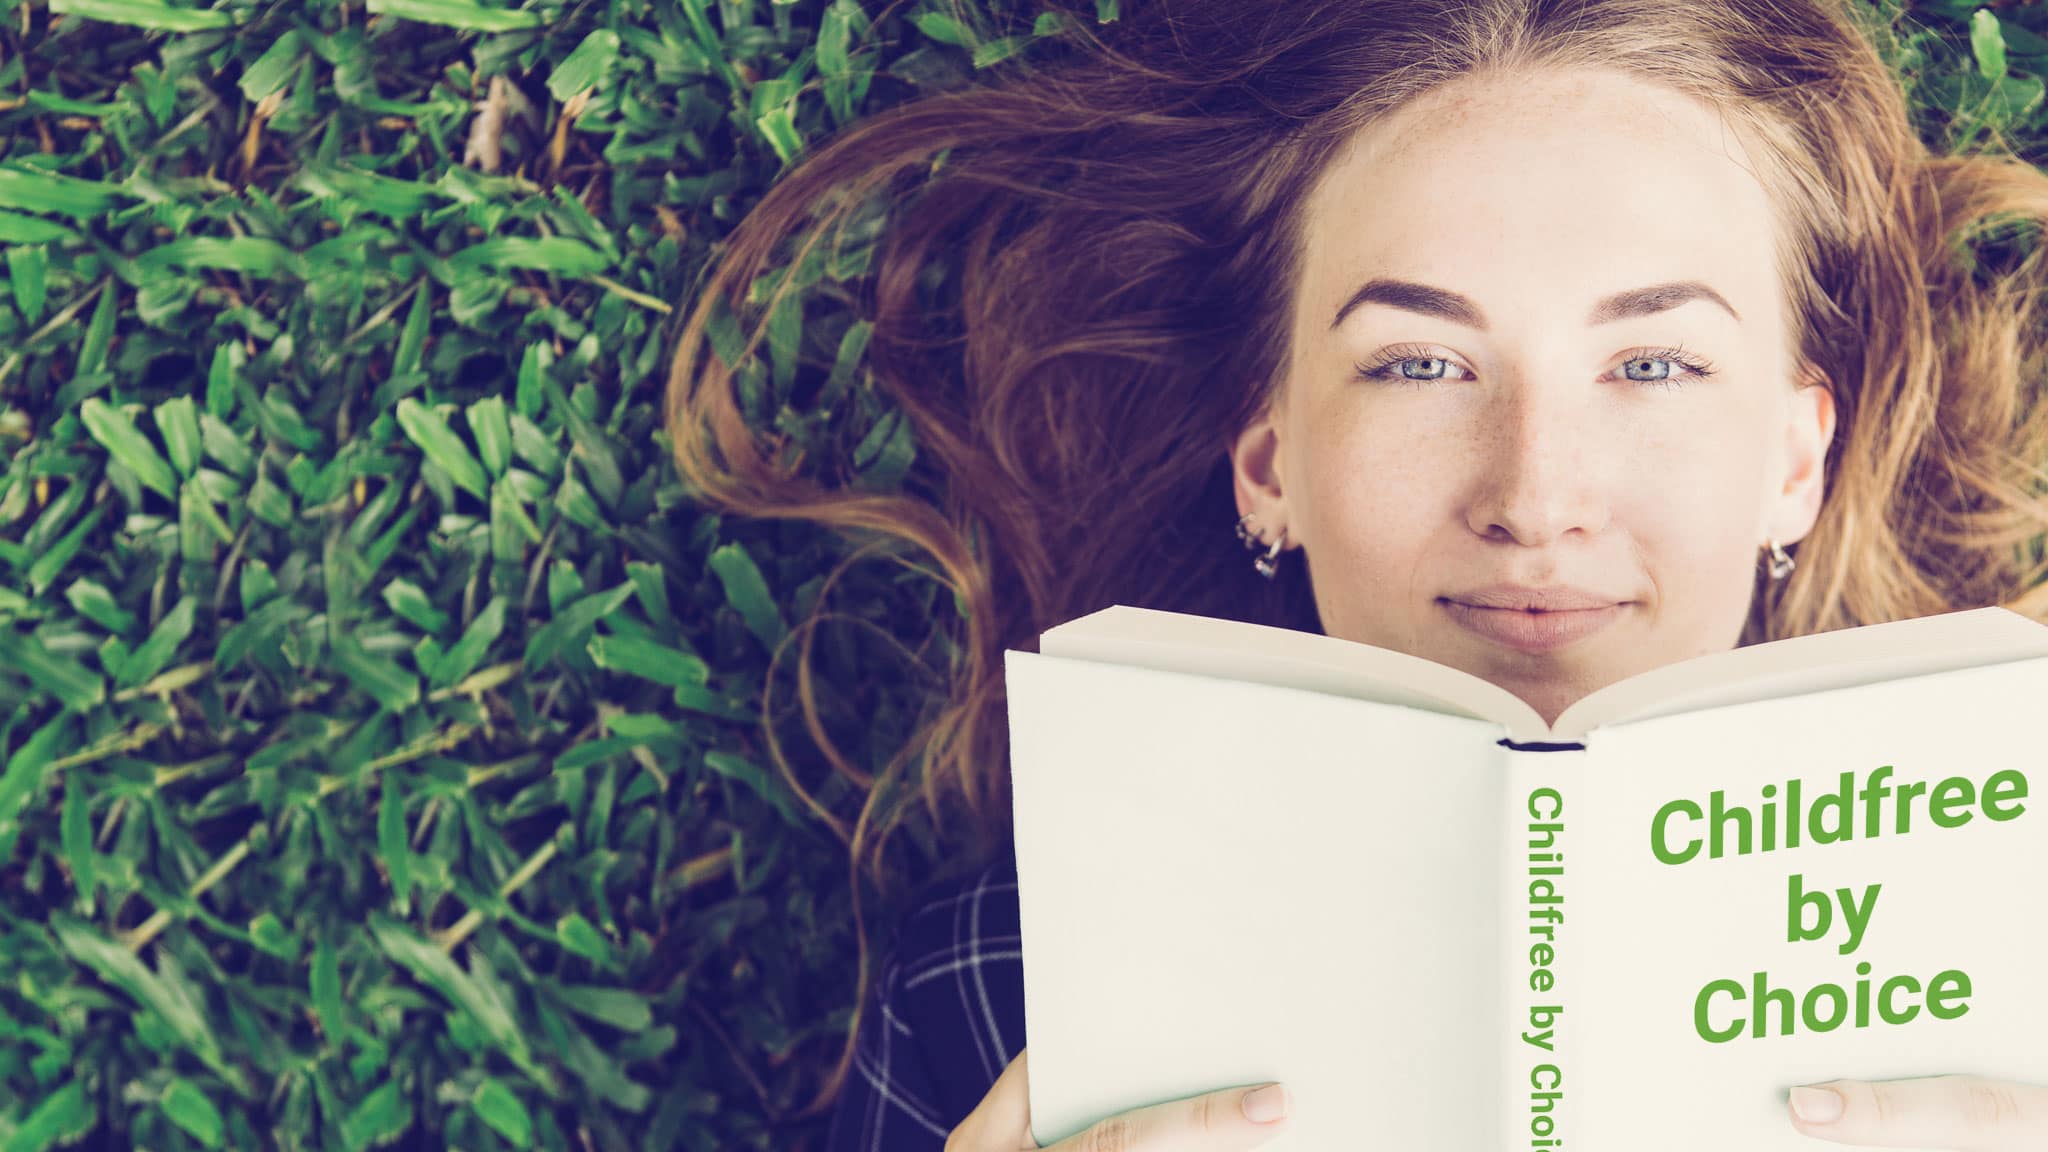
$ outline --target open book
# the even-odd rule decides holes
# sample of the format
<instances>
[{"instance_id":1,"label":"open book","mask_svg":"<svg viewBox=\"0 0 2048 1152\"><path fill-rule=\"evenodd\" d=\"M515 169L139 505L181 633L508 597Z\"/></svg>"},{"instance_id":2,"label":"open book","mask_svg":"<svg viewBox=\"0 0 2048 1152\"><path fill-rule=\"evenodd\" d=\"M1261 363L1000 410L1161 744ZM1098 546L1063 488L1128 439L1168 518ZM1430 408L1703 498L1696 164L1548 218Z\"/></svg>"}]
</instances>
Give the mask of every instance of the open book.
<instances>
[{"instance_id":1,"label":"open book","mask_svg":"<svg viewBox=\"0 0 2048 1152\"><path fill-rule=\"evenodd\" d=\"M1284 1081L1295 1099L1292 1121L1262 1152L1712 1149L1770 1152L1839 1147L1794 1130L1785 1091L1800 1083L1970 1073L2048 1085L2048 815L2030 785L2048 772L2048 627L1998 607L1867 626L1729 650L1648 671L1585 696L1548 727L1528 704L1486 681L1422 658L1315 634L1118 605L1044 632L1038 652L1006 652L1033 1139L1045 1147L1119 1111L1232 1086Z\"/></svg>"}]
</instances>

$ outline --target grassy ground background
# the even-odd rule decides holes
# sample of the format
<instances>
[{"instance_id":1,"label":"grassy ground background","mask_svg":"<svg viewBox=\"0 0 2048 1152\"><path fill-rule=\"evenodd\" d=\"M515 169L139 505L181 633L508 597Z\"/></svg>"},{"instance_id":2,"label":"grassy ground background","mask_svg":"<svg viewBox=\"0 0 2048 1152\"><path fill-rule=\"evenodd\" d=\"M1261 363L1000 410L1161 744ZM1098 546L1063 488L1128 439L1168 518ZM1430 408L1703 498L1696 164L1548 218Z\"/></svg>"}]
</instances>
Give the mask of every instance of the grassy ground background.
<instances>
[{"instance_id":1,"label":"grassy ground background","mask_svg":"<svg viewBox=\"0 0 2048 1152\"><path fill-rule=\"evenodd\" d=\"M817 1141L825 1118L812 1104L852 1009L854 932L841 845L770 770L757 703L773 675L786 751L806 762L785 645L815 608L822 711L841 747L878 763L908 730L928 662L904 650L950 598L898 564L861 565L827 591L822 576L844 547L803 527L739 522L702 512L675 480L659 420L668 341L706 258L785 164L855 117L1047 49L1059 26L1027 1L534 0L520 8L441 0L174 5L155 0L0 0L0 452L0 564L0 759L0 1152L58 1147L788 1149ZM919 466L915 443L863 375L849 289L864 265L858 249L832 263L770 331L771 367L750 378L751 413L888 489ZM2004 131L2026 155L2041 130L2048 24L2039 7L1922 3L1886 42L1935 143L1962 147ZM819 801L844 816L854 798L818 773ZM922 839L900 861L912 871L937 849Z\"/></svg>"}]
</instances>

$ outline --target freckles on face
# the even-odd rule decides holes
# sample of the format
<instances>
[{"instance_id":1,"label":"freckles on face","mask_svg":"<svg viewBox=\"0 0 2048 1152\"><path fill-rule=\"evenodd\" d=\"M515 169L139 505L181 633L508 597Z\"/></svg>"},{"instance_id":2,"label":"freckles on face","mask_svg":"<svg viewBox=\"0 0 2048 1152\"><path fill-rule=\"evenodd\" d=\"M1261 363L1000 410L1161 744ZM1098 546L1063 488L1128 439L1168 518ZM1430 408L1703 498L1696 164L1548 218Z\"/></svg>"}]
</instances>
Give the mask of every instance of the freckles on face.
<instances>
[{"instance_id":1,"label":"freckles on face","mask_svg":"<svg viewBox=\"0 0 2048 1152\"><path fill-rule=\"evenodd\" d=\"M1416 607L1449 592L1510 579L1530 583L1568 583L1642 601L1642 609L1699 630L1726 616L1725 590L1745 591L1756 553L1755 488L1768 463L1767 446L1754 433L1763 416L1742 405L1674 407L1672 418L1581 410L1530 446L1505 443L1504 417L1479 402L1459 404L1422 392L1365 403L1332 390L1322 402L1301 405L1285 424L1290 500L1290 521L1308 534L1326 631L1437 658L1436 653L1463 637L1430 632L1441 616ZM1525 675L1554 675L1561 659L1495 651L1490 658ZM1572 528L1541 548L1521 538L1541 533L1546 509ZM1596 544L1612 547L1613 563L1571 563L1570 554L1591 555Z\"/></svg>"},{"instance_id":2,"label":"freckles on face","mask_svg":"<svg viewBox=\"0 0 2048 1152\"><path fill-rule=\"evenodd\" d=\"M1369 126L1335 160L1305 207L1306 240L1277 456L1291 539L1302 546L1326 632L1425 656L1504 683L1549 716L1585 692L1658 664L1732 646L1746 612L1782 431L1787 351L1771 201L1715 115L1664 89L1603 75L1560 74L1491 87L1472 85ZM1564 646L1537 653L1476 634L1444 607L1463 592L1500 585L1579 588L1623 605L1611 625ZM1707 291L1625 299L1625 290L1678 282Z\"/></svg>"},{"instance_id":3,"label":"freckles on face","mask_svg":"<svg viewBox=\"0 0 2048 1152\"><path fill-rule=\"evenodd\" d=\"M1759 433L1778 413L1770 405L1728 402L1684 425L1665 429L1645 449L1616 495L1617 521L1627 524L1647 579L1662 586L1653 597L1659 624L1674 629L1671 659L1682 659L1727 647L1733 643L1708 642L1726 630L1730 613L1747 609L1761 541L1757 514L1762 494L1760 481L1772 468L1770 446ZM1753 386L1748 391L1761 401L1769 398L1768 389Z\"/></svg>"},{"instance_id":4,"label":"freckles on face","mask_svg":"<svg viewBox=\"0 0 2048 1152\"><path fill-rule=\"evenodd\" d=\"M1326 600L1324 626L1329 635L1374 636L1371 642L1417 652L1416 617L1405 608L1423 589L1432 539L1450 514L1453 492L1463 471L1448 440L1396 419L1373 419L1359 406L1317 404L1311 418L1294 423L1287 431L1302 450L1287 457L1294 467L1289 486L1306 496L1296 515L1316 541L1315 573L1331 582L1326 599L1322 578L1317 581L1319 600Z\"/></svg>"}]
</instances>

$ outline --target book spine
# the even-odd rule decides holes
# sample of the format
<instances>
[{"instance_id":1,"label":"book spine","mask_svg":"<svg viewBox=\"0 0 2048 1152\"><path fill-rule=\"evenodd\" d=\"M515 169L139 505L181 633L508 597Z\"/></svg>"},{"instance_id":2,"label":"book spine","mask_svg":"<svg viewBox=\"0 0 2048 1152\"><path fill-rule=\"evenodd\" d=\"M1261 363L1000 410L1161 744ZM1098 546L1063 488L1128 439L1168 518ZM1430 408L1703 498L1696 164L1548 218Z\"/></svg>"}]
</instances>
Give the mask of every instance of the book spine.
<instances>
[{"instance_id":1,"label":"book spine","mask_svg":"<svg viewBox=\"0 0 2048 1152\"><path fill-rule=\"evenodd\" d=\"M1501 1065L1501 1148L1540 1152L1593 1152L1574 1140L1575 1007L1584 997L1575 974L1583 970L1578 952L1583 933L1574 931L1573 832L1584 816L1586 756L1583 746L1503 747L1505 789L1502 816L1505 847L1501 854Z\"/></svg>"}]
</instances>

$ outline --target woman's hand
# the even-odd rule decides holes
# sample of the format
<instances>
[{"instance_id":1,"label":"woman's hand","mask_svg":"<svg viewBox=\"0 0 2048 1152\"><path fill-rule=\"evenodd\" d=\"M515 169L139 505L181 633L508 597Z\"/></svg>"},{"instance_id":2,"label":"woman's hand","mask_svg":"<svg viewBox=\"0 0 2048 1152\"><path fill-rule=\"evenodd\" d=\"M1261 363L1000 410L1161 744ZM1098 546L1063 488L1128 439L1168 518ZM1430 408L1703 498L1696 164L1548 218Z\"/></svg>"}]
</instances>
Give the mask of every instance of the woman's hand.
<instances>
[{"instance_id":1,"label":"woman's hand","mask_svg":"<svg viewBox=\"0 0 2048 1152\"><path fill-rule=\"evenodd\" d=\"M1804 1134L1849 1145L1887 1147L1939 1147L1965 1152L2037 1152L2048 1147L2048 1087L1995 1080L1969 1075L1887 1081L1836 1080L1792 1089L1790 1103L1793 1126Z\"/></svg>"},{"instance_id":2,"label":"woman's hand","mask_svg":"<svg viewBox=\"0 0 2048 1152\"><path fill-rule=\"evenodd\" d=\"M1232 1152L1253 1148L1287 1127L1283 1100L1262 1109L1263 1099L1247 1104L1246 1097L1262 1089L1232 1088L1136 1109L1099 1121L1088 1129L1052 1146L1047 1152ZM950 1133L944 1152L1020 1152L1038 1149L1030 1131L1026 1051L1021 1049L976 1108ZM1284 1097L1284 1089L1272 1084L1274 1095Z\"/></svg>"}]
</instances>

